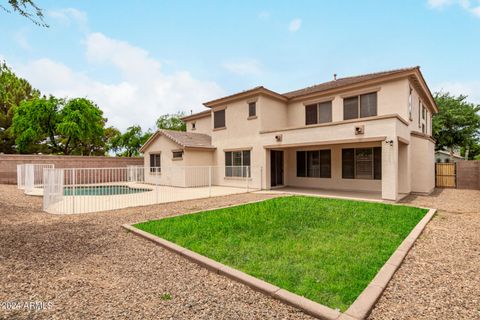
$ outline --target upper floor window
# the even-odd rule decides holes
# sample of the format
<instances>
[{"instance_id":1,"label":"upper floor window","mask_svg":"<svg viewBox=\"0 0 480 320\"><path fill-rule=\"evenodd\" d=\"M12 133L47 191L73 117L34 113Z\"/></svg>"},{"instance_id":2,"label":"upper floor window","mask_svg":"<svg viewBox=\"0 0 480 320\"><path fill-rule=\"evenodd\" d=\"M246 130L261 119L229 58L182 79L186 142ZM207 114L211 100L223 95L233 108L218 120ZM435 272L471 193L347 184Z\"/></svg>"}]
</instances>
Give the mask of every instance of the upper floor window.
<instances>
[{"instance_id":1,"label":"upper floor window","mask_svg":"<svg viewBox=\"0 0 480 320\"><path fill-rule=\"evenodd\" d=\"M412 88L410 88L408 101L408 105L409 119L412 120L413 120L412 109L413 108L412 105L413 101L412 100Z\"/></svg>"},{"instance_id":2,"label":"upper floor window","mask_svg":"<svg viewBox=\"0 0 480 320\"><path fill-rule=\"evenodd\" d=\"M418 101L418 126L420 129L421 125L421 116L422 104L420 98Z\"/></svg>"},{"instance_id":3,"label":"upper floor window","mask_svg":"<svg viewBox=\"0 0 480 320\"><path fill-rule=\"evenodd\" d=\"M375 92L373 93L365 94L344 99L344 120L375 116L377 115L377 93Z\"/></svg>"},{"instance_id":4,"label":"upper floor window","mask_svg":"<svg viewBox=\"0 0 480 320\"><path fill-rule=\"evenodd\" d=\"M224 128L225 126L225 109L217 111L214 112L214 128Z\"/></svg>"},{"instance_id":5,"label":"upper floor window","mask_svg":"<svg viewBox=\"0 0 480 320\"><path fill-rule=\"evenodd\" d=\"M160 172L161 164L161 162L160 153L156 153L154 154L150 154L150 172Z\"/></svg>"},{"instance_id":6,"label":"upper floor window","mask_svg":"<svg viewBox=\"0 0 480 320\"><path fill-rule=\"evenodd\" d=\"M249 111L248 116L251 117L255 117L256 115L256 102L251 102L249 103L248 104L248 113Z\"/></svg>"},{"instance_id":7,"label":"upper floor window","mask_svg":"<svg viewBox=\"0 0 480 320\"><path fill-rule=\"evenodd\" d=\"M194 130L196 129L196 124L197 123L193 122L191 124L191 129Z\"/></svg>"},{"instance_id":8,"label":"upper floor window","mask_svg":"<svg viewBox=\"0 0 480 320\"><path fill-rule=\"evenodd\" d=\"M225 152L225 177L250 177L250 150L240 150L238 151L231 151Z\"/></svg>"},{"instance_id":9,"label":"upper floor window","mask_svg":"<svg viewBox=\"0 0 480 320\"><path fill-rule=\"evenodd\" d=\"M308 125L314 124L332 122L332 101L327 101L316 104L313 104L305 106L305 124Z\"/></svg>"},{"instance_id":10,"label":"upper floor window","mask_svg":"<svg viewBox=\"0 0 480 320\"><path fill-rule=\"evenodd\" d=\"M424 105L422 105L422 119L425 119L426 113L426 109Z\"/></svg>"}]
</instances>

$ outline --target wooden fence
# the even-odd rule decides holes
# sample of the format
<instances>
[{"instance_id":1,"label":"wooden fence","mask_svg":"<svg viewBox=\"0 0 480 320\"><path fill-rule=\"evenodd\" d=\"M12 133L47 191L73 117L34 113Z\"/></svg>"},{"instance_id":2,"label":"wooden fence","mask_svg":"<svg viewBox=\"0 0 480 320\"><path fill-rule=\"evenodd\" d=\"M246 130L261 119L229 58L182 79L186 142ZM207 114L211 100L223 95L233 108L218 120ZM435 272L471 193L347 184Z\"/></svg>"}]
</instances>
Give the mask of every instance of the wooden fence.
<instances>
[{"instance_id":1,"label":"wooden fence","mask_svg":"<svg viewBox=\"0 0 480 320\"><path fill-rule=\"evenodd\" d=\"M436 187L445 188L456 188L457 184L456 177L456 163L452 162L453 163L436 163L435 169L435 173Z\"/></svg>"}]
</instances>

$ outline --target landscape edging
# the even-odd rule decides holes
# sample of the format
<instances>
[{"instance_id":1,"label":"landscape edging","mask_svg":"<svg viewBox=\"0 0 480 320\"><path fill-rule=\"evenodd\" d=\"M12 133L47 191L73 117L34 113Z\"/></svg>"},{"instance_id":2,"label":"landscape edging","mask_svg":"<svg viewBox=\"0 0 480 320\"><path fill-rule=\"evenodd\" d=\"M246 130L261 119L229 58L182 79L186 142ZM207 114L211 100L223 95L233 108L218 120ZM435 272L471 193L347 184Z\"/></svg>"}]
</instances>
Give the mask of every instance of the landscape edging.
<instances>
[{"instance_id":1,"label":"landscape edging","mask_svg":"<svg viewBox=\"0 0 480 320\"><path fill-rule=\"evenodd\" d=\"M139 229L130 224L123 224L122 227L136 234L188 259L189 260L202 266L217 274L223 275L248 286L255 290L271 296L276 299L301 310L306 313L318 318L328 320L363 320L368 316L389 282L401 264L416 240L422 232L437 210L435 209L424 208L429 210L394 252L365 289L360 294L348 309L343 313L281 288L216 261L180 246L174 243ZM192 214L205 211L205 210L187 213ZM221 209L226 207L214 208L208 210L214 210ZM267 201L265 200L251 202L253 203Z\"/></svg>"}]
</instances>

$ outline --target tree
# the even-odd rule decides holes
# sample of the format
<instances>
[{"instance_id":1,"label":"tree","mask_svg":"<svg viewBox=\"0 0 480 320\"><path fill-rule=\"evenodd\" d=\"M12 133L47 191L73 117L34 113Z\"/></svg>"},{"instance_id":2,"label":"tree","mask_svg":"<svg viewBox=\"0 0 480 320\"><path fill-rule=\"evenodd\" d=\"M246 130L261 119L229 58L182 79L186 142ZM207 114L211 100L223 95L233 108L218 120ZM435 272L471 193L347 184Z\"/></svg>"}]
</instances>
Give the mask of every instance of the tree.
<instances>
[{"instance_id":1,"label":"tree","mask_svg":"<svg viewBox=\"0 0 480 320\"><path fill-rule=\"evenodd\" d=\"M461 150L460 154L468 160L480 160L480 141L475 141L477 142L474 142L470 145L466 147L462 147ZM468 149L468 154L467 152Z\"/></svg>"},{"instance_id":2,"label":"tree","mask_svg":"<svg viewBox=\"0 0 480 320\"><path fill-rule=\"evenodd\" d=\"M6 64L5 62L0 62L0 152L7 153L14 153L15 151L14 147L15 143L14 139L11 133L11 128L14 111L14 108L20 105L21 101L31 99L40 95L39 91L35 89L24 79L17 77Z\"/></svg>"},{"instance_id":3,"label":"tree","mask_svg":"<svg viewBox=\"0 0 480 320\"><path fill-rule=\"evenodd\" d=\"M122 134L119 132L110 139L111 150L115 152L117 156L131 157L140 155L140 149L143 144L149 139L152 134L151 131L143 132L140 126L136 125L130 127Z\"/></svg>"},{"instance_id":4,"label":"tree","mask_svg":"<svg viewBox=\"0 0 480 320\"><path fill-rule=\"evenodd\" d=\"M448 93L435 93L435 99L440 112L433 117L433 137L437 140L436 149L449 149L452 158L454 147L463 147L468 149L473 143L478 142L480 135L480 105L473 104L466 101L467 96L462 95L456 96L451 95Z\"/></svg>"},{"instance_id":5,"label":"tree","mask_svg":"<svg viewBox=\"0 0 480 320\"><path fill-rule=\"evenodd\" d=\"M185 112L178 112L174 114L166 114L159 117L156 123L157 127L160 129L165 129L179 131L186 131L186 123L181 120L181 118L185 116Z\"/></svg>"},{"instance_id":6,"label":"tree","mask_svg":"<svg viewBox=\"0 0 480 320\"><path fill-rule=\"evenodd\" d=\"M35 4L33 0L8 0L8 3L15 13L16 12L30 20L37 25L45 27L50 27L43 20L43 10ZM9 13L12 12L4 6L5 5L0 4L0 8Z\"/></svg>"},{"instance_id":7,"label":"tree","mask_svg":"<svg viewBox=\"0 0 480 320\"><path fill-rule=\"evenodd\" d=\"M15 110L12 127L18 151L22 153L43 152L47 153L80 154L105 154L103 136L106 119L103 118L103 112L92 102L84 98L77 98L68 100L60 99L51 96L48 98L42 97L22 102Z\"/></svg>"}]
</instances>

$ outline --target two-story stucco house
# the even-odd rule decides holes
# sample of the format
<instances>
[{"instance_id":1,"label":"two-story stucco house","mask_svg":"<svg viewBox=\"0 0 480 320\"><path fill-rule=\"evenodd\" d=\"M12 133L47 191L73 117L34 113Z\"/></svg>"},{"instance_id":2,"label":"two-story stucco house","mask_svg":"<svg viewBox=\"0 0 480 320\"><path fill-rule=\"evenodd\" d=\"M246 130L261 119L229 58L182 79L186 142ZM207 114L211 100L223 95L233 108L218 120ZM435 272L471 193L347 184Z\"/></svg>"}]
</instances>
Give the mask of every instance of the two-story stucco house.
<instances>
[{"instance_id":1,"label":"two-story stucco house","mask_svg":"<svg viewBox=\"0 0 480 320\"><path fill-rule=\"evenodd\" d=\"M263 189L286 186L335 190L377 192L383 199L396 200L409 193L430 193L434 188L434 141L431 136L432 116L438 110L431 93L418 67L414 67L337 79L302 89L281 94L263 87L258 87L204 103L208 110L182 118L188 124L186 133L160 130L142 147L146 166L244 166L261 167L261 184ZM225 169L223 178L228 179L237 174Z\"/></svg>"}]
</instances>

